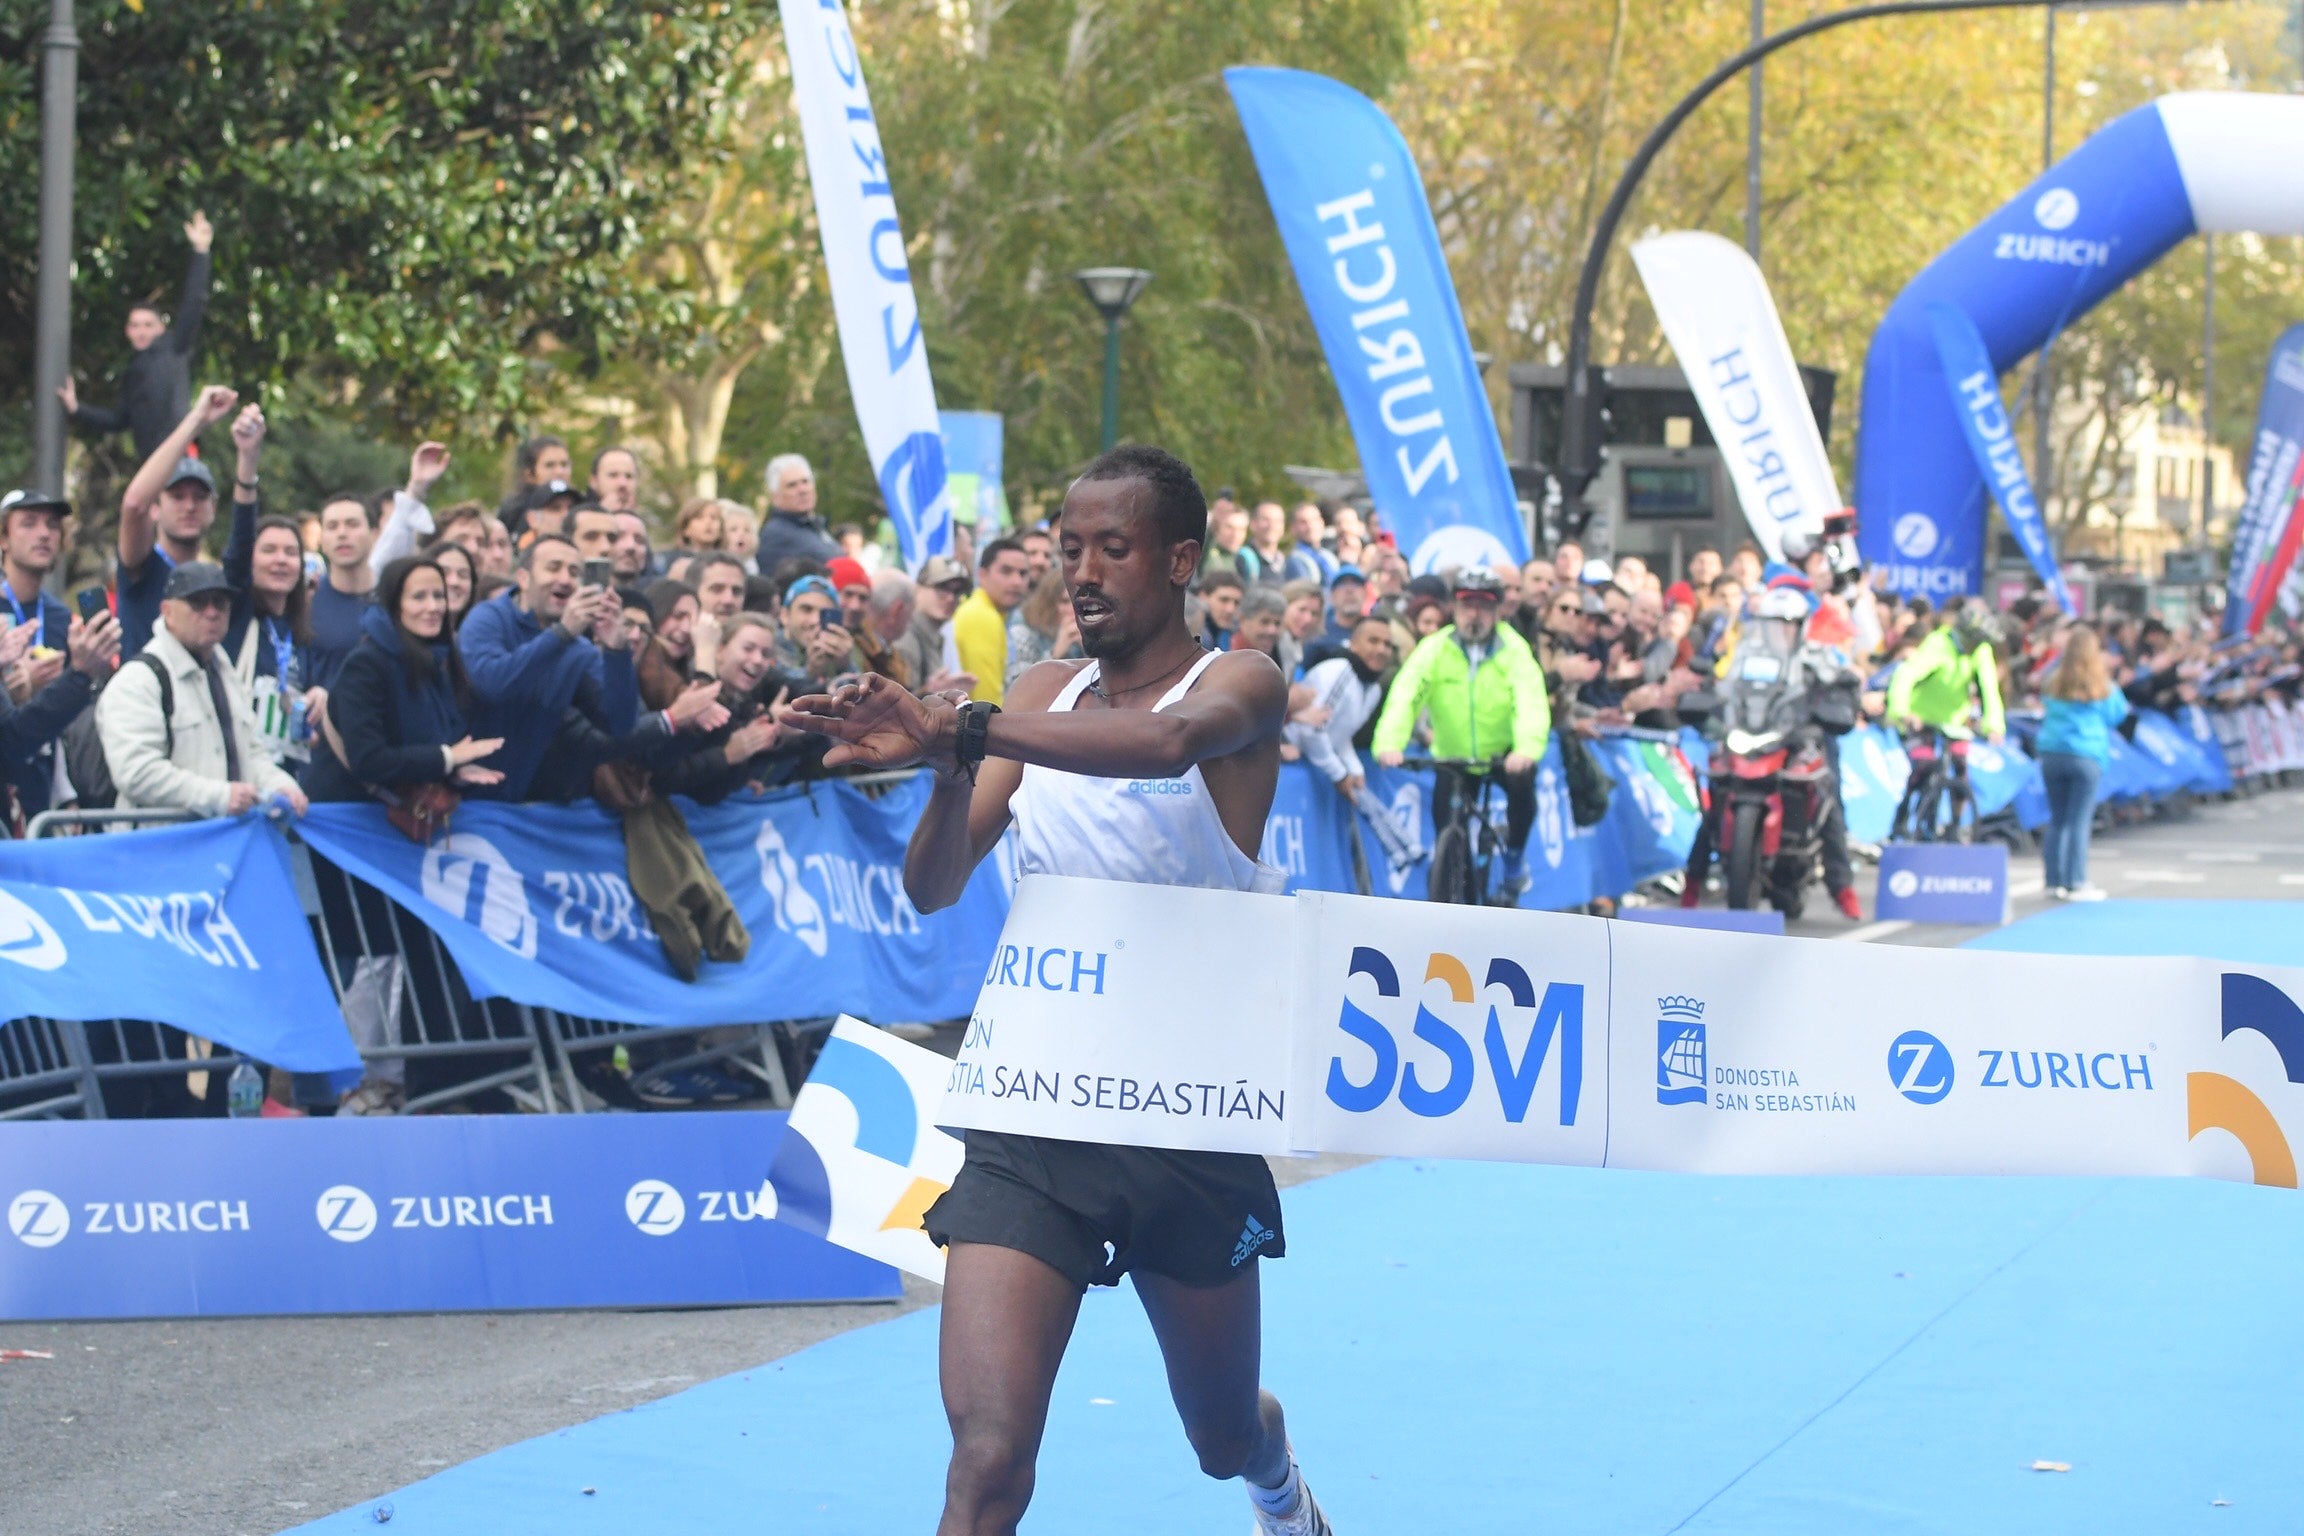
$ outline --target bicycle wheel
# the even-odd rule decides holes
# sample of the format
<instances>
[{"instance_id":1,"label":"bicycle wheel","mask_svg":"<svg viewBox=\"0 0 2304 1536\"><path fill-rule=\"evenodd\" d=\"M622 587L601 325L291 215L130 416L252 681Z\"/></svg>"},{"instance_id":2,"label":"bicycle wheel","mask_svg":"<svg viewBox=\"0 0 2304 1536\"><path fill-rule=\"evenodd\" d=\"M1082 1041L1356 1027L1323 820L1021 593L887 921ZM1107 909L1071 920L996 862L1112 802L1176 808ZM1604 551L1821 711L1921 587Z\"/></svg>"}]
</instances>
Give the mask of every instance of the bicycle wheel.
<instances>
[{"instance_id":1,"label":"bicycle wheel","mask_svg":"<svg viewBox=\"0 0 2304 1536\"><path fill-rule=\"evenodd\" d=\"M1729 842L1723 854L1725 894L1728 907L1733 910L1749 910L1753 904L1756 882L1761 865L1761 839L1766 807L1757 802L1734 805L1729 826Z\"/></svg>"},{"instance_id":2,"label":"bicycle wheel","mask_svg":"<svg viewBox=\"0 0 2304 1536\"><path fill-rule=\"evenodd\" d=\"M1948 794L1947 821L1941 840L1961 845L1971 845L1977 840L1978 824L1976 801L1973 790L1961 785L1955 785Z\"/></svg>"},{"instance_id":3,"label":"bicycle wheel","mask_svg":"<svg viewBox=\"0 0 2304 1536\"><path fill-rule=\"evenodd\" d=\"M1463 825L1453 825L1441 830L1435 840L1429 863L1427 900L1466 905L1476 904L1469 832Z\"/></svg>"},{"instance_id":4,"label":"bicycle wheel","mask_svg":"<svg viewBox=\"0 0 2304 1536\"><path fill-rule=\"evenodd\" d=\"M1915 803L1913 819L1907 834L1913 842L1931 843L1943 840L1941 817L1946 788L1939 778L1932 774L1922 787Z\"/></svg>"}]
</instances>

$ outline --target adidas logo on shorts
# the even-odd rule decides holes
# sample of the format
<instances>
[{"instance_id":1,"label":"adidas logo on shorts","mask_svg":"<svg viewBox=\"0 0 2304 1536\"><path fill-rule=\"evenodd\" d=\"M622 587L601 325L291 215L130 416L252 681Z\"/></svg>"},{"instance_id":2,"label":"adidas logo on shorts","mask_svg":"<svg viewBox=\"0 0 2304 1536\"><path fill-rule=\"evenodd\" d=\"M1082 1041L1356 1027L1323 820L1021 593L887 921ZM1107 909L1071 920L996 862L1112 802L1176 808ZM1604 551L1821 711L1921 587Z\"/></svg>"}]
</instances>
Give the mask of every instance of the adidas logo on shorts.
<instances>
[{"instance_id":1,"label":"adidas logo on shorts","mask_svg":"<svg viewBox=\"0 0 2304 1536\"><path fill-rule=\"evenodd\" d=\"M1250 1216L1246 1221L1242 1235L1235 1247L1231 1262L1232 1268L1238 1268L1250 1259L1264 1246L1274 1240L1277 1234Z\"/></svg>"}]
</instances>

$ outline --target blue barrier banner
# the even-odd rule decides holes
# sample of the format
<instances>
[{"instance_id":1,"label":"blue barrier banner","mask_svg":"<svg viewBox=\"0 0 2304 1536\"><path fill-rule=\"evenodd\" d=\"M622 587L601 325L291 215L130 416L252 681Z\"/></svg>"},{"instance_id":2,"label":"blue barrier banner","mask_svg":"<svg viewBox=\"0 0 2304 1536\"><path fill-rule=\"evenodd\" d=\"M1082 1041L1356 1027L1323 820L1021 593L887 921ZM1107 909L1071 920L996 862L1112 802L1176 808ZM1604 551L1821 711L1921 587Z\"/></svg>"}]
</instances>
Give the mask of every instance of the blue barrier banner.
<instances>
[{"instance_id":1,"label":"blue barrier banner","mask_svg":"<svg viewBox=\"0 0 2304 1536\"><path fill-rule=\"evenodd\" d=\"M1852 842L1875 846L1885 843L1891 834L1895 811L1909 782L1910 764L1897 733L1880 725L1864 725L1842 736L1840 750L1841 789L1848 832Z\"/></svg>"},{"instance_id":2,"label":"blue barrier banner","mask_svg":"<svg viewBox=\"0 0 2304 1536\"><path fill-rule=\"evenodd\" d=\"M1607 815L1595 830L1596 895L1617 895L1670 870L1685 868L1703 815L1701 790L1691 765L1676 746L1630 737L1603 737L1588 744L1617 786Z\"/></svg>"},{"instance_id":3,"label":"blue barrier banner","mask_svg":"<svg viewBox=\"0 0 2304 1536\"><path fill-rule=\"evenodd\" d=\"M2304 324L2283 331L2268 358L2243 507L2235 520L2222 625L2223 635L2254 634L2260 629L2287 570L2287 561L2275 564L2304 496Z\"/></svg>"},{"instance_id":4,"label":"blue barrier banner","mask_svg":"<svg viewBox=\"0 0 2304 1536\"><path fill-rule=\"evenodd\" d=\"M134 1018L174 1025L292 1071L319 1073L359 1069L360 1062L312 942L277 825L254 813L119 836L0 842L0 1019L36 1015L71 1020Z\"/></svg>"},{"instance_id":5,"label":"blue barrier banner","mask_svg":"<svg viewBox=\"0 0 2304 1536\"><path fill-rule=\"evenodd\" d=\"M1371 865L1371 878L1380 882L1388 861L1372 835L1362 834L1354 824L1355 812L1323 774L1300 760L1282 765L1259 859L1286 873L1288 894L1301 890L1355 891L1357 887L1348 839L1361 834Z\"/></svg>"},{"instance_id":6,"label":"blue barrier banner","mask_svg":"<svg viewBox=\"0 0 2304 1536\"><path fill-rule=\"evenodd\" d=\"M697 982L679 982L628 882L620 821L594 806L465 804L448 835L425 849L397 833L374 805L314 806L302 834L317 852L380 889L441 935L476 997L505 996L526 1004L634 1024L689 1027L848 1014L878 1022L962 1017L968 1013L1006 913L1011 878L1004 856L986 860L956 907L924 917L909 902L902 883L903 851L931 787L917 776L875 800L837 780L704 808L681 802L691 830L751 934L751 954L741 963L707 962Z\"/></svg>"},{"instance_id":7,"label":"blue barrier banner","mask_svg":"<svg viewBox=\"0 0 2304 1536\"><path fill-rule=\"evenodd\" d=\"M1880 919L1937 924L1999 926L2007 921L2009 899L2008 848L1999 842L1974 845L1898 843L1882 849L1875 915Z\"/></svg>"},{"instance_id":8,"label":"blue barrier banner","mask_svg":"<svg viewBox=\"0 0 2304 1536\"><path fill-rule=\"evenodd\" d=\"M1289 69L1236 67L1224 71L1282 238L1346 410L1370 493L1415 571L1528 560L1530 549L1493 415L1414 158L1383 110L1351 87L1321 76Z\"/></svg>"},{"instance_id":9,"label":"blue barrier banner","mask_svg":"<svg viewBox=\"0 0 2304 1536\"><path fill-rule=\"evenodd\" d=\"M2105 800L2160 799L2176 793L2185 786L2182 775L2152 752L2114 733L2109 740L2110 756L2099 784L2099 798ZM2143 740L2143 727L2139 721L2138 741Z\"/></svg>"},{"instance_id":10,"label":"blue barrier banner","mask_svg":"<svg viewBox=\"0 0 2304 1536\"><path fill-rule=\"evenodd\" d=\"M1958 419L1985 485L2001 507L2005 524L2063 612L2070 616L2078 611L2045 527L2033 486L2000 392L1999 377L1972 320L1956 305L1939 301L1927 305L1927 315Z\"/></svg>"},{"instance_id":11,"label":"blue barrier banner","mask_svg":"<svg viewBox=\"0 0 2304 1536\"><path fill-rule=\"evenodd\" d=\"M2045 802L2038 765L2013 739L1996 744L1978 740L1970 743L1967 755L1968 772L1979 818L1994 816L2015 806L2022 821L2024 802L2030 792L2039 791L2042 819L2025 825L2045 824Z\"/></svg>"},{"instance_id":12,"label":"blue barrier banner","mask_svg":"<svg viewBox=\"0 0 2304 1536\"><path fill-rule=\"evenodd\" d=\"M250 1122L179 1120L11 1125L10 1154L0 1193L10 1235L0 1239L0 1319L44 1319L704 1305L897 1298L896 1272L779 1222L768 1171L785 1128L782 1113L729 1112L603 1116L471 1116Z\"/></svg>"},{"instance_id":13,"label":"blue barrier banner","mask_svg":"<svg viewBox=\"0 0 2304 1536\"><path fill-rule=\"evenodd\" d=\"M1564 910L1625 893L1645 881L1685 865L1701 815L1696 781L1682 756L1671 746L1622 738L1603 738L1588 744L1616 784L1606 816L1590 829L1575 826L1561 766L1557 738L1550 743L1538 771L1536 817L1526 850L1530 886L1518 903L1525 910ZM1370 764L1369 788L1403 829L1413 828L1418 847L1430 850L1436 832L1431 813L1432 772L1428 769L1389 769ZM1367 843L1375 895L1420 900L1427 898L1428 859L1394 870L1370 838ZM1289 888L1353 891L1348 853L1323 868L1341 868L1342 878L1333 885L1304 879ZM1502 793L1489 796L1490 819L1500 840L1506 827Z\"/></svg>"},{"instance_id":14,"label":"blue barrier banner","mask_svg":"<svg viewBox=\"0 0 2304 1536\"><path fill-rule=\"evenodd\" d=\"M2230 791L2233 785L2231 766L2220 737L2208 712L2199 703L2185 705L2178 715L2178 723L2192 742L2200 760L2201 779L2194 787L2202 794L2221 794Z\"/></svg>"},{"instance_id":15,"label":"blue barrier banner","mask_svg":"<svg viewBox=\"0 0 2304 1536\"><path fill-rule=\"evenodd\" d=\"M2228 787L2228 775L2221 775L2220 749L2214 765L2190 731L2160 711L2139 711L2133 745L2155 762L2177 789L2200 793L2217 793L2220 787Z\"/></svg>"}]
</instances>

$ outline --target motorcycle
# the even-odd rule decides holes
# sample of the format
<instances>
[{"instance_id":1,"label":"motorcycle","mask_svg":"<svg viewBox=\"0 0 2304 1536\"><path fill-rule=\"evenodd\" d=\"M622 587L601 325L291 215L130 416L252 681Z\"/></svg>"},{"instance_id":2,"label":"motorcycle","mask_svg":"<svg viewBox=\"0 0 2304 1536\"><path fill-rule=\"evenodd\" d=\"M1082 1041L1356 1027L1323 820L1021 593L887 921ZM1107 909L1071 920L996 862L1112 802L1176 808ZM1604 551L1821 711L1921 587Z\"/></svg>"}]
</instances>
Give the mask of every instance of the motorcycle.
<instances>
[{"instance_id":1,"label":"motorcycle","mask_svg":"<svg viewBox=\"0 0 2304 1536\"><path fill-rule=\"evenodd\" d=\"M1749 911L1762 895L1789 919L1801 916L1810 882L1817 877L1821 833L1836 787L1824 737L1854 728L1857 705L1853 681L1822 681L1799 657L1804 604L1796 612L1774 613L1766 599L1742 630L1730 675L1705 698L1682 701L1684 716L1693 704L1710 717L1707 732L1713 744L1706 818L1696 848L1719 851L1728 907ZM1705 872L1692 862L1684 903L1692 904Z\"/></svg>"}]
</instances>

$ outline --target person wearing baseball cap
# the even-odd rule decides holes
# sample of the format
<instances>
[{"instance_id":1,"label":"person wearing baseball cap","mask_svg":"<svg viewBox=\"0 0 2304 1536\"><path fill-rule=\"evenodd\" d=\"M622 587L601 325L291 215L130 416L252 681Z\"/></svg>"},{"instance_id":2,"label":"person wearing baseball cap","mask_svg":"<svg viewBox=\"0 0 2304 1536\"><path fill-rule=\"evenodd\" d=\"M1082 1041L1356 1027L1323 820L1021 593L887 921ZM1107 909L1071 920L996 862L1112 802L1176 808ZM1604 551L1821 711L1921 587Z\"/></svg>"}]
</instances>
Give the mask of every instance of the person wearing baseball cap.
<instances>
[{"instance_id":1,"label":"person wearing baseball cap","mask_svg":"<svg viewBox=\"0 0 2304 1536\"><path fill-rule=\"evenodd\" d=\"M1322 640L1338 647L1347 646L1357 621L1366 615L1368 584L1365 574L1355 565L1343 564L1328 581L1328 621Z\"/></svg>"},{"instance_id":2,"label":"person wearing baseball cap","mask_svg":"<svg viewBox=\"0 0 2304 1536\"><path fill-rule=\"evenodd\" d=\"M97 723L120 809L179 809L206 816L237 815L267 801L284 802L299 815L307 808L304 792L265 752L247 691L217 653L230 619L233 590L220 567L203 560L176 565L164 584L160 626L135 662L122 668L97 701Z\"/></svg>"},{"instance_id":3,"label":"person wearing baseball cap","mask_svg":"<svg viewBox=\"0 0 2304 1536\"><path fill-rule=\"evenodd\" d=\"M8 606L0 615L0 662L12 664L23 655L30 692L20 706L0 687L0 828L0 837L7 837L7 791L14 789L17 813L28 819L51 807L56 776L56 742L110 675L118 654L118 628L110 611L99 604L88 619L75 618L41 587L59 554L72 508L64 499L35 490L18 490L0 498L0 598Z\"/></svg>"},{"instance_id":4,"label":"person wearing baseball cap","mask_svg":"<svg viewBox=\"0 0 2304 1536\"><path fill-rule=\"evenodd\" d=\"M914 612L908 629L895 648L915 689L922 688L928 679L959 671L956 652L947 626L959 602L965 598L971 585L966 568L947 556L932 556L923 562L915 579Z\"/></svg>"},{"instance_id":5,"label":"person wearing baseball cap","mask_svg":"<svg viewBox=\"0 0 2304 1536\"><path fill-rule=\"evenodd\" d=\"M524 511L526 531L521 537L521 547L525 547L541 535L564 535L569 513L578 497L575 489L568 481L555 479L537 484L530 490Z\"/></svg>"},{"instance_id":6,"label":"person wearing baseball cap","mask_svg":"<svg viewBox=\"0 0 2304 1536\"><path fill-rule=\"evenodd\" d=\"M123 493L117 536L116 608L121 630L122 655L132 656L141 651L153 635L169 574L179 565L199 559L204 539L217 516L217 482L208 465L190 454L200 434L230 417L240 407L237 392L220 385L204 388L188 413L143 463Z\"/></svg>"}]
</instances>

